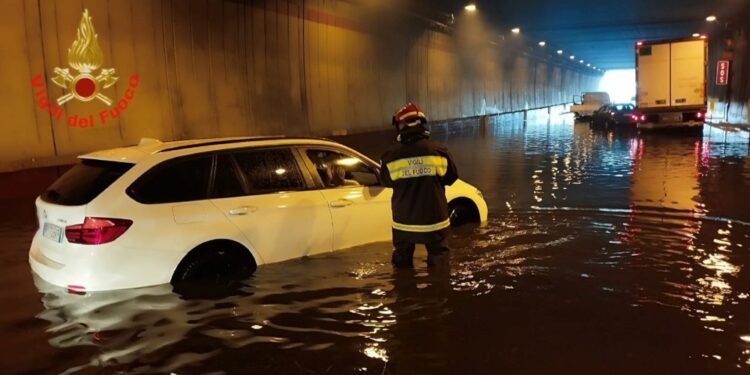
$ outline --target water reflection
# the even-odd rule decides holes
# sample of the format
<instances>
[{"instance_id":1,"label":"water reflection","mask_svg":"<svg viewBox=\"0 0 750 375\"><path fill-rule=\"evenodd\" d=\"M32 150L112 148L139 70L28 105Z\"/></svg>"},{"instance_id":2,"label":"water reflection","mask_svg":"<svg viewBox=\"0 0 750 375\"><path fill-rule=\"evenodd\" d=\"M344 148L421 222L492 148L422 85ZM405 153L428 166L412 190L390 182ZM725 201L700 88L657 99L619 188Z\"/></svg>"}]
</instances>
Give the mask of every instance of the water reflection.
<instances>
[{"instance_id":1,"label":"water reflection","mask_svg":"<svg viewBox=\"0 0 750 375\"><path fill-rule=\"evenodd\" d=\"M167 286L75 296L38 282L44 308L37 318L48 322L47 337L55 352L38 360L46 363L43 372L79 372L170 373L360 373L385 374L419 373L442 374L469 373L731 373L750 369L750 280L746 277L750 239L750 174L746 138L727 138L708 127L703 134L639 134L631 131L597 132L587 126L549 122L525 124L501 118L485 127L461 126L434 130L434 137L450 146L463 178L482 188L492 211L488 226L459 228L450 239L451 261L449 268L426 269L422 250L416 270L395 272L388 263L390 244L374 244L338 253L267 266L237 290L211 295L176 294ZM351 138L345 141L375 157L393 136L385 132L382 137Z\"/></svg>"}]
</instances>

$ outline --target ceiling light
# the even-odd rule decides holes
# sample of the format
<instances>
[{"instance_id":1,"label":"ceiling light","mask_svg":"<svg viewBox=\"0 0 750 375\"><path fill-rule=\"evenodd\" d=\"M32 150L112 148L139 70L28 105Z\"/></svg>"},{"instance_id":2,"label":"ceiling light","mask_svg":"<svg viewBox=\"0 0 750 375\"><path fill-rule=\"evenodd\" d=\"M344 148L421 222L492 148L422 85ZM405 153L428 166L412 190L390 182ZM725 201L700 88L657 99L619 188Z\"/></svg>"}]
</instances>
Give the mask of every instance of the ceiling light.
<instances>
[{"instance_id":1,"label":"ceiling light","mask_svg":"<svg viewBox=\"0 0 750 375\"><path fill-rule=\"evenodd\" d=\"M546 46L546 42L545 41L541 41L537 44L540 44L538 45L542 47Z\"/></svg>"},{"instance_id":2,"label":"ceiling light","mask_svg":"<svg viewBox=\"0 0 750 375\"><path fill-rule=\"evenodd\" d=\"M642 46L643 44L643 42L641 41L639 41L635 44L638 46Z\"/></svg>"},{"instance_id":3,"label":"ceiling light","mask_svg":"<svg viewBox=\"0 0 750 375\"><path fill-rule=\"evenodd\" d=\"M694 33L693 32L692 37L696 38L700 37L700 34L698 33Z\"/></svg>"},{"instance_id":4,"label":"ceiling light","mask_svg":"<svg viewBox=\"0 0 750 375\"><path fill-rule=\"evenodd\" d=\"M705 40L706 38L707 40L707 36L705 35L701 35L700 38L701 39Z\"/></svg>"},{"instance_id":5,"label":"ceiling light","mask_svg":"<svg viewBox=\"0 0 750 375\"><path fill-rule=\"evenodd\" d=\"M517 27L512 29L511 28L511 32L515 34L519 34L521 30L519 30L521 29Z\"/></svg>"},{"instance_id":6,"label":"ceiling light","mask_svg":"<svg viewBox=\"0 0 750 375\"><path fill-rule=\"evenodd\" d=\"M711 16L706 17L706 21L709 22L713 22L717 20L717 17L713 15L709 15Z\"/></svg>"},{"instance_id":7,"label":"ceiling light","mask_svg":"<svg viewBox=\"0 0 750 375\"><path fill-rule=\"evenodd\" d=\"M576 56L572 55L568 58L570 58L570 60L575 60L575 57Z\"/></svg>"},{"instance_id":8,"label":"ceiling light","mask_svg":"<svg viewBox=\"0 0 750 375\"><path fill-rule=\"evenodd\" d=\"M475 4L471 3L464 7L465 10L469 12L473 12L477 10L477 8Z\"/></svg>"},{"instance_id":9,"label":"ceiling light","mask_svg":"<svg viewBox=\"0 0 750 375\"><path fill-rule=\"evenodd\" d=\"M563 50L557 50L557 54L560 55L564 54L563 53Z\"/></svg>"},{"instance_id":10,"label":"ceiling light","mask_svg":"<svg viewBox=\"0 0 750 375\"><path fill-rule=\"evenodd\" d=\"M578 61L582 64L584 63L584 60L582 59Z\"/></svg>"},{"instance_id":11,"label":"ceiling light","mask_svg":"<svg viewBox=\"0 0 750 375\"><path fill-rule=\"evenodd\" d=\"M591 67L591 64L589 63L585 65L588 67Z\"/></svg>"}]
</instances>

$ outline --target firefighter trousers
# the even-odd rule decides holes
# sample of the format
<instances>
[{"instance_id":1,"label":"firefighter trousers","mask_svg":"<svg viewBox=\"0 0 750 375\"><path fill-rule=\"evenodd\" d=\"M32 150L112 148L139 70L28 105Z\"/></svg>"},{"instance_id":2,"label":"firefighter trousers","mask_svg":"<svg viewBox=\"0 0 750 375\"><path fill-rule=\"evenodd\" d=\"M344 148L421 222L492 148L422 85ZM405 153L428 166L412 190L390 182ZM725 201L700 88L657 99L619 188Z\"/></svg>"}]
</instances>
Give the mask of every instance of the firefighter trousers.
<instances>
[{"instance_id":1,"label":"firefighter trousers","mask_svg":"<svg viewBox=\"0 0 750 375\"><path fill-rule=\"evenodd\" d=\"M402 240L394 240L394 249L392 257L392 264L397 267L401 268L408 267L413 267L413 257L416 244L413 242ZM447 258L447 254L448 248L443 243L443 238L439 238L424 244L427 250L428 256L427 263L431 266L436 264Z\"/></svg>"}]
</instances>

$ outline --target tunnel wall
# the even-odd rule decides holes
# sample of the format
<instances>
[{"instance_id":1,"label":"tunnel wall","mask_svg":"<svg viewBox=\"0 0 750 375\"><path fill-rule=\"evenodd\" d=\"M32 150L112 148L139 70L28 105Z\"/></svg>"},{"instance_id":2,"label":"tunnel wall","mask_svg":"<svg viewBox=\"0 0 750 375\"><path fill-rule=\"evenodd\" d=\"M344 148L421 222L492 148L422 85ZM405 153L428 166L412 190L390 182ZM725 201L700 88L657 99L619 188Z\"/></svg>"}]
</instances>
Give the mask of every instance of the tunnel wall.
<instances>
[{"instance_id":1,"label":"tunnel wall","mask_svg":"<svg viewBox=\"0 0 750 375\"><path fill-rule=\"evenodd\" d=\"M710 100L714 101L714 111L719 120L739 124L750 124L750 7L746 7L743 11L738 14L736 18L726 23L723 31L712 38L710 46L710 58L708 72ZM725 86L716 85L717 64L718 60L730 60L730 69L729 84Z\"/></svg>"},{"instance_id":2,"label":"tunnel wall","mask_svg":"<svg viewBox=\"0 0 750 375\"><path fill-rule=\"evenodd\" d=\"M408 99L419 103L434 121L570 102L573 95L596 88L599 77L532 53L515 43L462 40L459 32L441 30L418 16L395 12L392 1L358 3L326 0L209 1L205 0L102 1L60 0L0 0L0 33L3 37L0 77L6 88L0 91L4 136L0 138L0 171L70 163L75 155L94 150L138 143L143 136L165 140L238 135L327 135L368 131L389 126L391 113ZM101 92L115 101L114 108L124 97L132 97L116 119L106 115L111 108L97 100L86 102L71 100L57 109L43 110L43 96L53 101L67 92L51 82L56 67L68 68L67 50L74 41L84 7L89 10L104 58L102 68L115 68L119 81ZM138 82L133 90L128 83Z\"/></svg>"}]
</instances>

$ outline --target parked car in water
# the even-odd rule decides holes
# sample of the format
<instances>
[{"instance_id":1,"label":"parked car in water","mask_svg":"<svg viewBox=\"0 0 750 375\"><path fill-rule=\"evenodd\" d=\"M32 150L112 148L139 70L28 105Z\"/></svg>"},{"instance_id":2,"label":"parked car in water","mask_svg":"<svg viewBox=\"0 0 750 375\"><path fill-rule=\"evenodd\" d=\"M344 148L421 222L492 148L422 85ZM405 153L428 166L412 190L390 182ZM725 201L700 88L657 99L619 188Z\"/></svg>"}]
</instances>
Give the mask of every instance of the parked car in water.
<instances>
[{"instance_id":1,"label":"parked car in water","mask_svg":"<svg viewBox=\"0 0 750 375\"><path fill-rule=\"evenodd\" d=\"M611 127L622 124L631 124L635 125L638 121L638 114L634 112L636 108L631 104L609 104L601 107L592 115L591 125L595 127Z\"/></svg>"},{"instance_id":2,"label":"parked car in water","mask_svg":"<svg viewBox=\"0 0 750 375\"><path fill-rule=\"evenodd\" d=\"M327 139L267 137L262 138L230 138L165 142L143 139L139 145L96 152L80 156L80 162L62 176L36 200L39 227L31 244L29 259L33 272L48 282L75 291L110 290L207 279L237 278L252 274L258 265L329 252L368 243L391 240L391 189L381 186L378 164L353 149ZM487 220L487 207L481 193L474 187L460 180L446 189L452 224Z\"/></svg>"}]
</instances>

